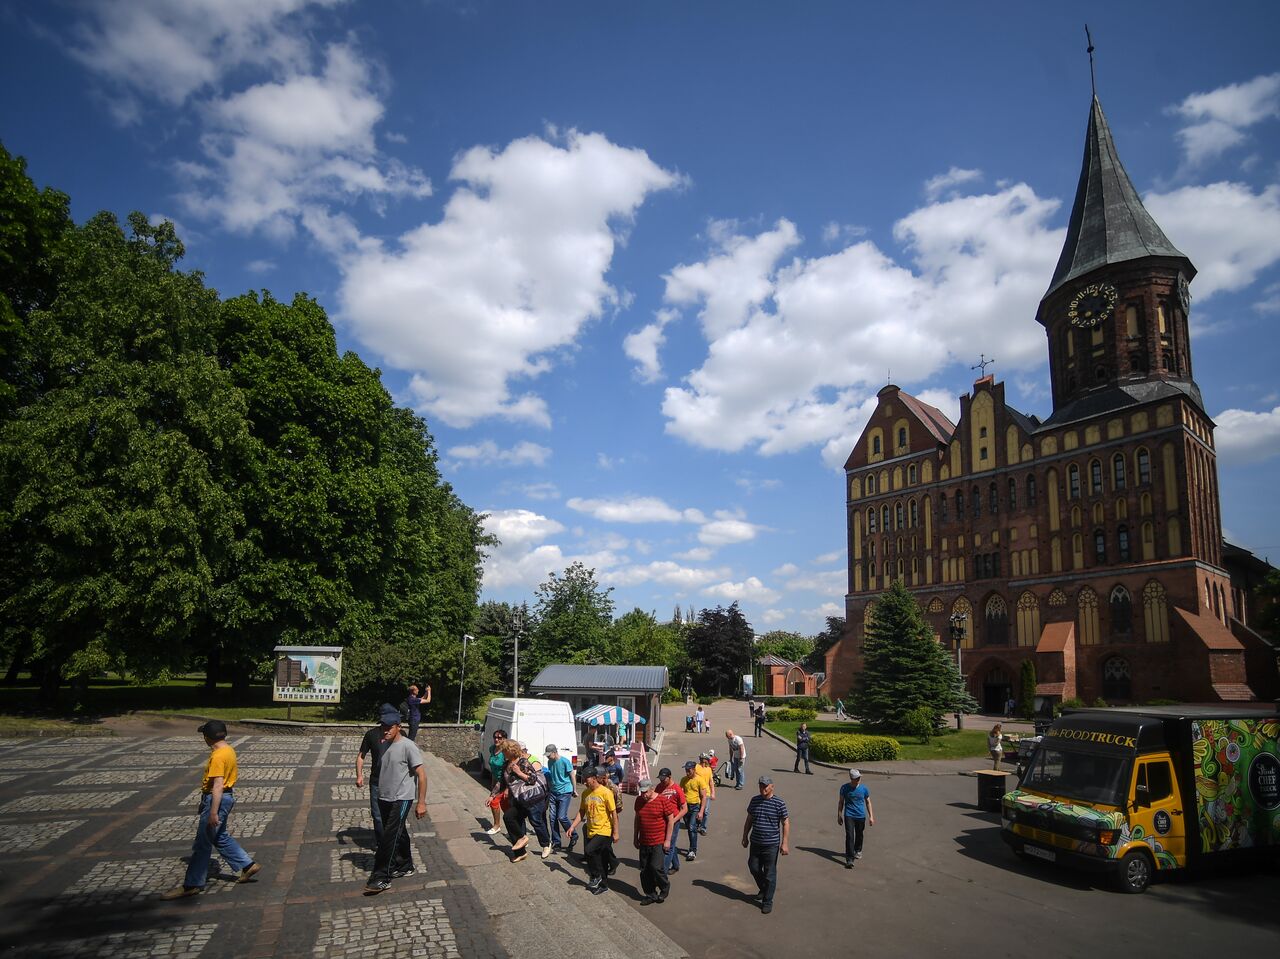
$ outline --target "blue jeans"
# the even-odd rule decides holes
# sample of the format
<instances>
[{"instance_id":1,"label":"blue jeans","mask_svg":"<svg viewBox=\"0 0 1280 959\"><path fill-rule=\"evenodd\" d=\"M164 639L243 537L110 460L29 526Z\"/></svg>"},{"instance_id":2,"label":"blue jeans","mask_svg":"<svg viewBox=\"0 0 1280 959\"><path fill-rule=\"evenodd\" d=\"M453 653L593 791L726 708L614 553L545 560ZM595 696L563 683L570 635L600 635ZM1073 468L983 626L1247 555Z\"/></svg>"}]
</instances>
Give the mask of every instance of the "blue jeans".
<instances>
[{"instance_id":1,"label":"blue jeans","mask_svg":"<svg viewBox=\"0 0 1280 959\"><path fill-rule=\"evenodd\" d=\"M550 837L547 825L547 799L543 798L536 803L526 806L518 802L513 801L509 810L504 813L503 818L509 839L513 844L527 835L526 824L531 825L541 847L550 846Z\"/></svg>"},{"instance_id":2,"label":"blue jeans","mask_svg":"<svg viewBox=\"0 0 1280 959\"><path fill-rule=\"evenodd\" d=\"M686 817L682 816L674 821L671 842L670 846L664 857L664 865L668 873L679 871L678 837L685 818Z\"/></svg>"},{"instance_id":3,"label":"blue jeans","mask_svg":"<svg viewBox=\"0 0 1280 959\"><path fill-rule=\"evenodd\" d=\"M561 845L561 832L567 833L571 820L569 813L574 795L571 791L566 793L553 793L549 795L547 807L548 815L548 821L552 834L552 846L558 849ZM573 838L574 834L569 833L569 839Z\"/></svg>"},{"instance_id":4,"label":"blue jeans","mask_svg":"<svg viewBox=\"0 0 1280 959\"><path fill-rule=\"evenodd\" d=\"M253 863L253 859L248 856L227 830L227 819L235 803L232 791L224 791L218 811L218 824L216 829L211 828L207 821L212 799L211 794L203 794L200 803L197 830L188 867L184 881L184 887L204 889L214 846L233 871L239 872Z\"/></svg>"},{"instance_id":5,"label":"blue jeans","mask_svg":"<svg viewBox=\"0 0 1280 959\"><path fill-rule=\"evenodd\" d=\"M730 759L731 769L731 773L736 783L736 787L740 789L744 787L745 767L745 759Z\"/></svg>"},{"instance_id":6,"label":"blue jeans","mask_svg":"<svg viewBox=\"0 0 1280 959\"><path fill-rule=\"evenodd\" d=\"M708 796L708 800L702 804L704 811L704 816L701 824L701 828L704 832L707 829L710 819L711 800Z\"/></svg>"},{"instance_id":7,"label":"blue jeans","mask_svg":"<svg viewBox=\"0 0 1280 959\"><path fill-rule=\"evenodd\" d=\"M375 849L377 844L381 842L383 828L383 824L380 805L378 797L378 787L376 782L369 782L370 808L373 823L373 827L375 838Z\"/></svg>"},{"instance_id":8,"label":"blue jeans","mask_svg":"<svg viewBox=\"0 0 1280 959\"><path fill-rule=\"evenodd\" d=\"M689 834L689 853L696 854L698 845L699 829L698 816L702 808L702 804L689 804L683 820L684 825Z\"/></svg>"},{"instance_id":9,"label":"blue jeans","mask_svg":"<svg viewBox=\"0 0 1280 959\"><path fill-rule=\"evenodd\" d=\"M771 905L774 897L777 873L777 861L780 849L780 845L759 845L753 842L749 847L748 867L754 878L762 898L762 904Z\"/></svg>"}]
</instances>

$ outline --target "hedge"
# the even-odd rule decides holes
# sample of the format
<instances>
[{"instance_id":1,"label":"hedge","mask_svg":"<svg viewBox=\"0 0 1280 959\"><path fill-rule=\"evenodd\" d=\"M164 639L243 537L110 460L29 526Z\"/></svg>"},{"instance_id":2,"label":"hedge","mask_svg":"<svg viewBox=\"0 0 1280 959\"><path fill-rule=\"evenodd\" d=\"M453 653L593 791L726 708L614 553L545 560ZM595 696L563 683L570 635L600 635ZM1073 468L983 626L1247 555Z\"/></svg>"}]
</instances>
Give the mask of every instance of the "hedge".
<instances>
[{"instance_id":1,"label":"hedge","mask_svg":"<svg viewBox=\"0 0 1280 959\"><path fill-rule=\"evenodd\" d=\"M817 712L811 709L793 708L786 708L775 710L766 710L766 722L811 722L817 719Z\"/></svg>"},{"instance_id":2,"label":"hedge","mask_svg":"<svg viewBox=\"0 0 1280 959\"><path fill-rule=\"evenodd\" d=\"M808 709L816 711L819 707L819 698L802 696L776 697L772 696L764 698L763 703L768 707L780 707L798 709Z\"/></svg>"},{"instance_id":3,"label":"hedge","mask_svg":"<svg viewBox=\"0 0 1280 959\"><path fill-rule=\"evenodd\" d=\"M898 760L900 753L900 746L896 739L885 736L875 736L847 733L816 733L811 738L810 745L811 757L818 761L834 763L855 763Z\"/></svg>"}]
</instances>

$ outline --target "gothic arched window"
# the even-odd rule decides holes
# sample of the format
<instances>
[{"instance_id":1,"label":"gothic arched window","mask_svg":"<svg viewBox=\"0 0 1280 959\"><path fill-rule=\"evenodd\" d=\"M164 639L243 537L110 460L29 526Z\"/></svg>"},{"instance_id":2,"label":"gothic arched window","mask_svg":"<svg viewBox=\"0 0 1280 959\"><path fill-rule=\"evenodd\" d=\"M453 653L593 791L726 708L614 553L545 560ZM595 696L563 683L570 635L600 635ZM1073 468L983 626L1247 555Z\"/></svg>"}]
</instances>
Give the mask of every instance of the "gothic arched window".
<instances>
[{"instance_id":1,"label":"gothic arched window","mask_svg":"<svg viewBox=\"0 0 1280 959\"><path fill-rule=\"evenodd\" d=\"M875 533L878 531L877 524L877 513L875 507L870 507L867 511L867 524L869 533Z\"/></svg>"},{"instance_id":2,"label":"gothic arched window","mask_svg":"<svg viewBox=\"0 0 1280 959\"><path fill-rule=\"evenodd\" d=\"M985 607L986 633L986 640L988 645L1008 645L1008 611L1005 602L1001 596L992 594Z\"/></svg>"},{"instance_id":3,"label":"gothic arched window","mask_svg":"<svg viewBox=\"0 0 1280 959\"><path fill-rule=\"evenodd\" d=\"M902 529L904 525L904 512L902 502L897 502L894 507L895 529Z\"/></svg>"},{"instance_id":4,"label":"gothic arched window","mask_svg":"<svg viewBox=\"0 0 1280 959\"><path fill-rule=\"evenodd\" d=\"M1017 496L1017 480L1011 477L1008 481L1008 509L1012 512L1016 510Z\"/></svg>"},{"instance_id":5,"label":"gothic arched window","mask_svg":"<svg viewBox=\"0 0 1280 959\"><path fill-rule=\"evenodd\" d=\"M947 495L945 492L939 493L939 514L940 520L944 522L948 520Z\"/></svg>"},{"instance_id":6,"label":"gothic arched window","mask_svg":"<svg viewBox=\"0 0 1280 959\"><path fill-rule=\"evenodd\" d=\"M988 495L989 501L989 512L994 516L998 511L998 491L996 482L989 483Z\"/></svg>"},{"instance_id":7,"label":"gothic arched window","mask_svg":"<svg viewBox=\"0 0 1280 959\"><path fill-rule=\"evenodd\" d=\"M975 518L981 516L981 497L979 487L975 486L972 488L971 509L972 514Z\"/></svg>"},{"instance_id":8,"label":"gothic arched window","mask_svg":"<svg viewBox=\"0 0 1280 959\"><path fill-rule=\"evenodd\" d=\"M877 435L872 438L872 454L881 454L881 440L879 435Z\"/></svg>"},{"instance_id":9,"label":"gothic arched window","mask_svg":"<svg viewBox=\"0 0 1280 959\"><path fill-rule=\"evenodd\" d=\"M1127 481L1125 459L1123 454L1117 453L1113 458L1113 488L1117 490L1122 490L1126 488L1126 479Z\"/></svg>"},{"instance_id":10,"label":"gothic arched window","mask_svg":"<svg viewBox=\"0 0 1280 959\"><path fill-rule=\"evenodd\" d=\"M1078 465L1073 464L1068 467L1068 494L1070 498L1075 499L1080 497L1080 474Z\"/></svg>"},{"instance_id":11,"label":"gothic arched window","mask_svg":"<svg viewBox=\"0 0 1280 959\"><path fill-rule=\"evenodd\" d=\"M1095 553L1095 558L1097 563L1102 564L1106 562L1106 539L1104 531L1100 529L1095 531L1094 537Z\"/></svg>"},{"instance_id":12,"label":"gothic arched window","mask_svg":"<svg viewBox=\"0 0 1280 959\"><path fill-rule=\"evenodd\" d=\"M1151 479L1151 469L1150 454L1146 448L1141 448L1136 452L1137 472L1137 481L1141 486L1149 483Z\"/></svg>"},{"instance_id":13,"label":"gothic arched window","mask_svg":"<svg viewBox=\"0 0 1280 959\"><path fill-rule=\"evenodd\" d=\"M1113 634L1130 634L1132 627L1132 600L1129 592L1123 585L1117 585L1110 594L1110 606L1111 630Z\"/></svg>"},{"instance_id":14,"label":"gothic arched window","mask_svg":"<svg viewBox=\"0 0 1280 959\"><path fill-rule=\"evenodd\" d=\"M1131 668L1127 659L1119 656L1114 656L1107 659L1102 665L1102 687L1103 697L1108 703L1131 700L1132 696L1132 683Z\"/></svg>"},{"instance_id":15,"label":"gothic arched window","mask_svg":"<svg viewBox=\"0 0 1280 959\"><path fill-rule=\"evenodd\" d=\"M1096 495L1101 493L1103 488L1103 479L1102 466L1099 460L1093 459L1090 463L1090 486L1091 494Z\"/></svg>"},{"instance_id":16,"label":"gothic arched window","mask_svg":"<svg viewBox=\"0 0 1280 959\"><path fill-rule=\"evenodd\" d=\"M913 499L909 501L909 518L910 526L913 528L917 527L919 523L919 519L918 508L916 500Z\"/></svg>"},{"instance_id":17,"label":"gothic arched window","mask_svg":"<svg viewBox=\"0 0 1280 959\"><path fill-rule=\"evenodd\" d=\"M1126 525L1122 525L1118 527L1117 534L1118 552L1120 561L1125 562L1129 561L1131 555L1129 531Z\"/></svg>"},{"instance_id":18,"label":"gothic arched window","mask_svg":"<svg viewBox=\"0 0 1280 959\"><path fill-rule=\"evenodd\" d=\"M1028 475L1026 482L1026 486L1027 502L1028 506L1033 507L1037 506L1037 487L1035 475Z\"/></svg>"}]
</instances>

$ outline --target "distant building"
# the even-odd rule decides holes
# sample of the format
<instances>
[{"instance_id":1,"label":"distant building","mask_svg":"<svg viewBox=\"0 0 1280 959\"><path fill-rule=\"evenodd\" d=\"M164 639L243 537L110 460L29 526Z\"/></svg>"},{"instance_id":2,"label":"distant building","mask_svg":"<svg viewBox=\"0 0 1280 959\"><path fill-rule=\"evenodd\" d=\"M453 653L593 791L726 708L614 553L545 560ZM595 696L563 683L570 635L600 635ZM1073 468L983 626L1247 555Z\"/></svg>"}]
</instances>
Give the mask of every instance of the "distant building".
<instances>
[{"instance_id":1,"label":"distant building","mask_svg":"<svg viewBox=\"0 0 1280 959\"><path fill-rule=\"evenodd\" d=\"M809 673L799 664L769 654L758 659L757 664L763 674L763 688L755 691L757 695L774 697L791 696L805 696L814 697L818 696L819 676Z\"/></svg>"},{"instance_id":2,"label":"distant building","mask_svg":"<svg viewBox=\"0 0 1280 959\"><path fill-rule=\"evenodd\" d=\"M1095 96L1090 107L1082 170L1061 257L1036 315L1047 336L1053 413L1043 422L1008 405L1003 383L984 375L961 400L960 422L954 425L942 412L890 384L880 391L874 413L845 464L848 568L847 634L826 654L827 693L845 695L862 666L862 631L878 592L900 579L915 593L939 639L950 646L953 627L959 634L967 687L986 711L999 711L1016 689L1022 660L1035 662L1040 695L1055 699L1230 701L1276 695L1276 650L1249 626L1247 589L1231 575L1222 537L1213 430L1193 374L1188 320L1195 267L1168 239L1146 211L1120 161L1102 107ZM1241 557L1235 568L1259 573Z\"/></svg>"},{"instance_id":3,"label":"distant building","mask_svg":"<svg viewBox=\"0 0 1280 959\"><path fill-rule=\"evenodd\" d=\"M661 723L662 697L669 685L668 672L666 666L628 666L553 664L542 669L527 689L535 695L569 701L575 714L595 705L621 706L646 719L648 736L653 737Z\"/></svg>"}]
</instances>

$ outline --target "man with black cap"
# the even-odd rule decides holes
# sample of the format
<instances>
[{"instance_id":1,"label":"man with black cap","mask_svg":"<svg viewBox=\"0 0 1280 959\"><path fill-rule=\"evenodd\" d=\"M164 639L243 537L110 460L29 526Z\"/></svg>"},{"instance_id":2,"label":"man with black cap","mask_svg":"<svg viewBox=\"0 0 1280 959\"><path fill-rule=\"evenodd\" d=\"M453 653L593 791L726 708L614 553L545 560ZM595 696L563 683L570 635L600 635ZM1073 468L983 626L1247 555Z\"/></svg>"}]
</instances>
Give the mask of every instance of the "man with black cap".
<instances>
[{"instance_id":1,"label":"man with black cap","mask_svg":"<svg viewBox=\"0 0 1280 959\"><path fill-rule=\"evenodd\" d=\"M383 827L378 792L379 768L382 755L385 751L387 744L383 738L381 725L368 729L362 739L356 759L356 783L359 788L365 785L365 770L366 756L370 756L369 774L367 778L369 787L370 807L375 837L375 845L381 841Z\"/></svg>"},{"instance_id":2,"label":"man with black cap","mask_svg":"<svg viewBox=\"0 0 1280 959\"><path fill-rule=\"evenodd\" d=\"M418 820L426 815L427 780L421 754L416 744L401 734L401 714L395 706L384 703L380 709L379 718L385 749L380 760L378 796L383 826L382 837L377 846L372 873L364 889L366 895L375 895L389 888L391 880L413 874L414 870L407 820L411 806Z\"/></svg>"},{"instance_id":3,"label":"man with black cap","mask_svg":"<svg viewBox=\"0 0 1280 959\"><path fill-rule=\"evenodd\" d=\"M755 898L764 914L771 913L776 885L778 855L788 855L789 819L787 807L784 801L775 795L772 779L768 776L761 776L758 781L759 793L749 801L742 837L742 846L749 849L748 865L760 892Z\"/></svg>"},{"instance_id":4,"label":"man with black cap","mask_svg":"<svg viewBox=\"0 0 1280 959\"><path fill-rule=\"evenodd\" d=\"M209 720L198 728L211 752L203 770L196 836L183 885L166 891L161 898L169 900L197 895L203 893L214 846L236 875L236 882L247 882L260 870L259 866L240 846L227 830L227 820L234 805L234 789L237 778L237 761L234 749L226 742L227 728L221 720Z\"/></svg>"},{"instance_id":5,"label":"man with black cap","mask_svg":"<svg viewBox=\"0 0 1280 959\"><path fill-rule=\"evenodd\" d=\"M668 799L676 813L676 817L664 857L664 867L668 875L679 870L679 858L677 846L677 839L682 822L687 810L687 801L684 788L673 779L672 769L665 767L659 771L659 780L655 787L658 793Z\"/></svg>"},{"instance_id":6,"label":"man with black cap","mask_svg":"<svg viewBox=\"0 0 1280 959\"><path fill-rule=\"evenodd\" d=\"M586 789L582 795L579 810L568 830L571 834L580 824L584 824L584 856L588 878L587 889L594 894L601 894L607 891L607 879L616 870L618 861L613 851L613 845L619 838L618 817L614 794L596 768L589 768L584 774Z\"/></svg>"},{"instance_id":7,"label":"man with black cap","mask_svg":"<svg viewBox=\"0 0 1280 959\"><path fill-rule=\"evenodd\" d=\"M640 904L661 903L667 898L670 886L664 863L666 850L671 840L677 809L667 798L656 791L652 780L645 778L638 781L640 793L635 802L635 820L633 842L639 854L641 884L644 894Z\"/></svg>"}]
</instances>

